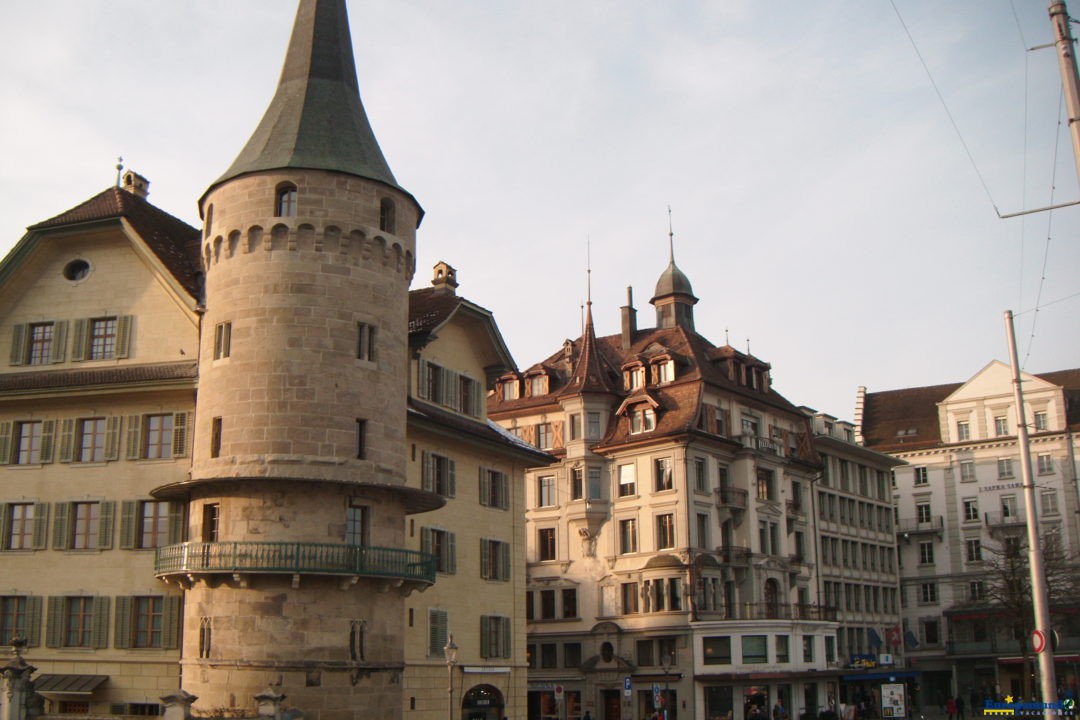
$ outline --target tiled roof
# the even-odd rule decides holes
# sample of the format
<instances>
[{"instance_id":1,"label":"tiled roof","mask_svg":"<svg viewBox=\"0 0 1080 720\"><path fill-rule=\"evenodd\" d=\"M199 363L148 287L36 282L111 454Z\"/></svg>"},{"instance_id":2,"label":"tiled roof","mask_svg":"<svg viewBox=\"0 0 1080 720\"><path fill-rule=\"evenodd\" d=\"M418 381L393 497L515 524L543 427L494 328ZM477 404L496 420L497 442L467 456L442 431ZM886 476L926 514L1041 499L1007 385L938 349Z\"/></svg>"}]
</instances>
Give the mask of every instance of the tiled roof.
<instances>
[{"instance_id":1,"label":"tiled roof","mask_svg":"<svg viewBox=\"0 0 1080 720\"><path fill-rule=\"evenodd\" d=\"M194 361L147 365L124 365L108 367L20 372L0 374L0 393L13 393L23 391L81 388L122 385L130 383L160 382L175 380L194 380L197 376L197 365Z\"/></svg>"},{"instance_id":2,"label":"tiled roof","mask_svg":"<svg viewBox=\"0 0 1080 720\"><path fill-rule=\"evenodd\" d=\"M432 331L448 319L464 300L455 294L443 291L436 291L436 288L424 288L410 291L409 296L409 334L426 333Z\"/></svg>"},{"instance_id":3,"label":"tiled roof","mask_svg":"<svg viewBox=\"0 0 1080 720\"><path fill-rule=\"evenodd\" d=\"M493 444L503 446L506 451L532 456L538 466L552 463L555 458L526 444L503 431L492 423L473 420L414 398L408 398L408 412L410 417L421 418L453 430Z\"/></svg>"},{"instance_id":4,"label":"tiled roof","mask_svg":"<svg viewBox=\"0 0 1080 720\"><path fill-rule=\"evenodd\" d=\"M613 394L618 392L618 373L609 366L604 356L597 349L590 302L587 311L585 329L576 362L560 394L562 396L574 395L582 393L604 393Z\"/></svg>"},{"instance_id":5,"label":"tiled roof","mask_svg":"<svg viewBox=\"0 0 1080 720\"><path fill-rule=\"evenodd\" d=\"M881 452L897 452L931 448L942 445L937 405L965 384L951 383L941 385L900 389L866 394L863 407L862 430L865 445ZM1080 427L1080 368L1039 374L1035 376L1050 383L1064 388L1067 408L1066 420L1070 427Z\"/></svg>"},{"instance_id":6,"label":"tiled roof","mask_svg":"<svg viewBox=\"0 0 1080 720\"><path fill-rule=\"evenodd\" d=\"M92 198L54 217L28 227L29 231L40 231L76 224L102 220L126 218L139 235L181 285L196 299L201 295L201 273L199 257L199 231L181 220L154 206L145 199L118 187L110 187Z\"/></svg>"}]
</instances>

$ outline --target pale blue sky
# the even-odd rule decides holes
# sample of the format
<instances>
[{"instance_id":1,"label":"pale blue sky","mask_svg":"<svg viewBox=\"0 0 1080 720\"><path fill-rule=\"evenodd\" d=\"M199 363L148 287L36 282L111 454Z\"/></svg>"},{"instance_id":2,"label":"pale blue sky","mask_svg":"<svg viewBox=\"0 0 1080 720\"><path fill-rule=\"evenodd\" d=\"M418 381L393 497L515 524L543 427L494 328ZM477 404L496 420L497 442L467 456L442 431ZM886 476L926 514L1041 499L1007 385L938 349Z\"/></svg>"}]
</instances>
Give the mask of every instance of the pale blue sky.
<instances>
[{"instance_id":1,"label":"pale blue sky","mask_svg":"<svg viewBox=\"0 0 1080 720\"><path fill-rule=\"evenodd\" d=\"M363 99L396 179L424 205L415 288L426 284L436 260L458 267L462 294L494 311L518 365L527 368L579 333L587 236L591 238L594 314L600 334L616 333L626 285L633 285L641 325L654 322L649 297L667 259L667 205L673 208L677 262L695 285L697 329L718 344L729 328L732 344L772 363L777 389L794 402L850 419L857 385L875 390L964 380L994 358L1007 360L1001 312L1033 307L1051 222L1044 302L1080 293L1080 206L1021 220L998 220L888 0L796 2L569 2L352 1L349 8ZM5 5L0 26L0 150L0 252L6 253L28 225L55 215L112 184L116 156L151 180L151 202L197 225L196 199L233 160L269 103L280 69L296 3L284 0L149 2L130 0L39 0ZM1048 204L1057 141L1056 200L1080 200L1068 137L1058 126L1059 75L1052 49L1026 54L1008 0L896 0L1002 213ZM1079 297L1043 309L1025 368L1035 372L1080 366ZM1051 32L1043 0L1013 0L1027 46L1048 42ZM1026 355L1032 312L1020 321L1021 355Z\"/></svg>"}]
</instances>

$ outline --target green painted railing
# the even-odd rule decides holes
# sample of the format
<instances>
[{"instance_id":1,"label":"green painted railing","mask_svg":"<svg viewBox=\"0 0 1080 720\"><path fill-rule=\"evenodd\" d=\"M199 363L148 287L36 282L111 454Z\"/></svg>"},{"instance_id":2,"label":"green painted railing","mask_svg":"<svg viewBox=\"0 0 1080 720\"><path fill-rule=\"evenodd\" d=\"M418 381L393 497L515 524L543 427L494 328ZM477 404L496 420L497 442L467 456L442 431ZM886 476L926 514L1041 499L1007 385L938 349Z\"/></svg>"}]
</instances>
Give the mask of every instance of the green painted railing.
<instances>
[{"instance_id":1,"label":"green painted railing","mask_svg":"<svg viewBox=\"0 0 1080 720\"><path fill-rule=\"evenodd\" d=\"M158 548L155 557L155 574L159 576L176 574L264 572L269 573L350 575L383 577L435 583L436 561L434 555L412 550L369 546L292 542L187 542Z\"/></svg>"}]
</instances>

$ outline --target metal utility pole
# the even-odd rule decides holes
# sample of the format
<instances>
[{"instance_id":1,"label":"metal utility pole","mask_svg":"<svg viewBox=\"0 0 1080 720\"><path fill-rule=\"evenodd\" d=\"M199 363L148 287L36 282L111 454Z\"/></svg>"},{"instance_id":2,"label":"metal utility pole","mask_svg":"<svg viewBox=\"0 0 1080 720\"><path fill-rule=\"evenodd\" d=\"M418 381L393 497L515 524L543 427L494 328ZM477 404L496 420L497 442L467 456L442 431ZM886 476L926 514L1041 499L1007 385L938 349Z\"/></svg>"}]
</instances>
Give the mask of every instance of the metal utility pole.
<instances>
[{"instance_id":1,"label":"metal utility pole","mask_svg":"<svg viewBox=\"0 0 1080 720\"><path fill-rule=\"evenodd\" d=\"M1080 77L1077 67L1075 42L1070 29L1070 21L1064 0L1051 0L1048 11L1054 32L1060 70L1068 115L1068 121L1077 169L1077 176L1080 180Z\"/></svg>"},{"instance_id":2,"label":"metal utility pole","mask_svg":"<svg viewBox=\"0 0 1080 720\"><path fill-rule=\"evenodd\" d=\"M1053 633L1050 622L1048 594L1039 533L1035 488L1032 475L1029 440L1027 429L1012 312L1007 310L1004 315L1011 363L1016 409L1017 436L1020 453L1021 475L1025 501L1031 590L1036 631L1042 633L1044 647L1037 653L1042 701L1045 704L1054 703L1058 700L1057 696L1054 655L1051 639ZM1044 706L1044 720L1052 720L1058 716L1057 711Z\"/></svg>"}]
</instances>

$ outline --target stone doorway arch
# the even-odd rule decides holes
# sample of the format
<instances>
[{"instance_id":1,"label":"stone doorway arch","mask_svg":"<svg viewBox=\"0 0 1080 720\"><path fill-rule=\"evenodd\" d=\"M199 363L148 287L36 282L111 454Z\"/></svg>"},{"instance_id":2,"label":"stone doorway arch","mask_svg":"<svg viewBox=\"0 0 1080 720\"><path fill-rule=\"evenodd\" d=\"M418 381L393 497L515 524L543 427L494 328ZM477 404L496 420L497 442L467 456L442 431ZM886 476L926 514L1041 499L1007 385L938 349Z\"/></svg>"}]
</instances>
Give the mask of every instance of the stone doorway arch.
<instances>
[{"instance_id":1,"label":"stone doorway arch","mask_svg":"<svg viewBox=\"0 0 1080 720\"><path fill-rule=\"evenodd\" d=\"M505 703L502 692L496 687L489 684L480 684L472 687L463 694L461 709L463 720L502 720L504 715Z\"/></svg>"}]
</instances>

